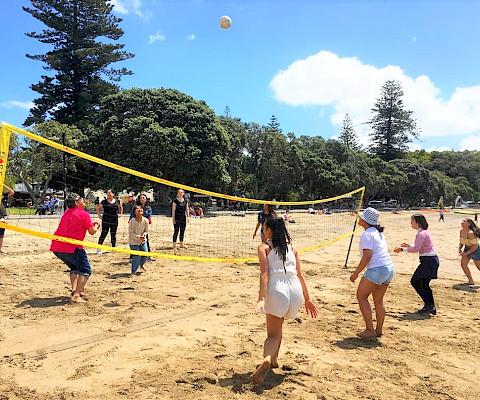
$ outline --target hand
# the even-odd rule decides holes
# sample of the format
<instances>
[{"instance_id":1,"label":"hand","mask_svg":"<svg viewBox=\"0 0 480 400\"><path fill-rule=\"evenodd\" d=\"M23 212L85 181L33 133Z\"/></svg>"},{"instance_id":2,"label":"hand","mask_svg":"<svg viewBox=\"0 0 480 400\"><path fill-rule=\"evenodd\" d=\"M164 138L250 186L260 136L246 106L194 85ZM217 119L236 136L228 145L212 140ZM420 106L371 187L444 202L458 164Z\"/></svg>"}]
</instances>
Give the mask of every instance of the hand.
<instances>
[{"instance_id":1,"label":"hand","mask_svg":"<svg viewBox=\"0 0 480 400\"><path fill-rule=\"evenodd\" d=\"M463 251L460 249L459 248L458 253L461 257L463 255Z\"/></svg>"},{"instance_id":2,"label":"hand","mask_svg":"<svg viewBox=\"0 0 480 400\"><path fill-rule=\"evenodd\" d=\"M318 311L316 307L313 302L309 299L310 300L305 301L305 307L307 314L308 316L309 314L312 318L316 318L318 314Z\"/></svg>"},{"instance_id":3,"label":"hand","mask_svg":"<svg viewBox=\"0 0 480 400\"><path fill-rule=\"evenodd\" d=\"M355 282L355 281L358 277L358 273L356 272L355 272L351 274L350 279L351 282Z\"/></svg>"},{"instance_id":4,"label":"hand","mask_svg":"<svg viewBox=\"0 0 480 400\"><path fill-rule=\"evenodd\" d=\"M409 245L408 243L402 243L401 246L402 248L406 248L407 247L408 249Z\"/></svg>"},{"instance_id":5,"label":"hand","mask_svg":"<svg viewBox=\"0 0 480 400\"><path fill-rule=\"evenodd\" d=\"M262 300L258 300L256 305L255 308L255 312L256 314L265 312L264 311L264 307L265 303L264 299L260 299Z\"/></svg>"},{"instance_id":6,"label":"hand","mask_svg":"<svg viewBox=\"0 0 480 400\"><path fill-rule=\"evenodd\" d=\"M98 221L94 221L93 224L94 228L96 225L97 229L100 227L100 223Z\"/></svg>"},{"instance_id":7,"label":"hand","mask_svg":"<svg viewBox=\"0 0 480 400\"><path fill-rule=\"evenodd\" d=\"M398 254L398 253L403 252L403 251L402 247L397 247L393 249L394 252Z\"/></svg>"}]
</instances>

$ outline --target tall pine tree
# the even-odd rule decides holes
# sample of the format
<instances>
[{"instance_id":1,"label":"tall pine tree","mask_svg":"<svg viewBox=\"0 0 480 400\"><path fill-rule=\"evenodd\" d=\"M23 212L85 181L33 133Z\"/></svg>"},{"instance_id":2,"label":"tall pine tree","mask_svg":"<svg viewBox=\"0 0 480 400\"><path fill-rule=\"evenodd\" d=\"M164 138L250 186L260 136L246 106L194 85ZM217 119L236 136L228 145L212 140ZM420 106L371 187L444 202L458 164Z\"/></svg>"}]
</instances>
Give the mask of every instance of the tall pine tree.
<instances>
[{"instance_id":1,"label":"tall pine tree","mask_svg":"<svg viewBox=\"0 0 480 400\"><path fill-rule=\"evenodd\" d=\"M42 75L40 82L30 86L33 90L41 95L34 102L34 106L25 122L25 126L52 118L62 123L83 126L90 120L102 97L116 92L121 77L133 73L125 68L116 69L110 67L110 64L132 58L133 54L122 50L125 45L115 43L124 33L118 25L122 20L112 15L112 4L107 0L30 0L31 6L22 9L46 25L46 29L39 32L30 32L26 35L54 48L44 54L36 55L27 54L28 58L45 63L44 70L53 72L48 75ZM99 38L106 38L108 41L100 41Z\"/></svg>"},{"instance_id":2,"label":"tall pine tree","mask_svg":"<svg viewBox=\"0 0 480 400\"><path fill-rule=\"evenodd\" d=\"M372 119L368 122L373 130L370 136L372 140L371 152L377 155L387 161L397 158L403 153L408 150L408 145L412 140L412 138L418 138L418 133L416 123L412 116L413 111L405 110L402 98L404 94L399 81L388 80L382 86L380 96L372 109L373 115Z\"/></svg>"},{"instance_id":3,"label":"tall pine tree","mask_svg":"<svg viewBox=\"0 0 480 400\"><path fill-rule=\"evenodd\" d=\"M268 125L268 128L271 130L281 133L282 131L282 129L280 127L280 125L276 116L274 115L273 114Z\"/></svg>"},{"instance_id":4,"label":"tall pine tree","mask_svg":"<svg viewBox=\"0 0 480 400\"><path fill-rule=\"evenodd\" d=\"M361 148L359 141L358 136L354 129L353 124L348 114L346 114L342 123L342 126L339 137L339 141L346 147L347 152L354 151L359 151Z\"/></svg>"}]
</instances>

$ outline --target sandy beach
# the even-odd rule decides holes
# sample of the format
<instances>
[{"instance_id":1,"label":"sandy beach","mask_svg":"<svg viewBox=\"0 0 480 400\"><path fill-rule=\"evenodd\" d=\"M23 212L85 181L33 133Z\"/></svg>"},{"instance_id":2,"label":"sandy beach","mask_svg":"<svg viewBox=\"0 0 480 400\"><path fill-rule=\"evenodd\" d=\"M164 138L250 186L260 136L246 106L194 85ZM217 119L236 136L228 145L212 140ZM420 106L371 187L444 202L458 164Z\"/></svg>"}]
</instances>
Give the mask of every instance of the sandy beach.
<instances>
[{"instance_id":1,"label":"sandy beach","mask_svg":"<svg viewBox=\"0 0 480 400\"><path fill-rule=\"evenodd\" d=\"M364 328L355 295L356 285L349 282L349 272L343 268L349 240L343 240L323 249L302 255L302 265L311 294L319 309L317 320L308 319L304 310L285 324L279 367L268 373L264 384L255 387L248 378L261 358L265 329L264 316L253 313L258 289L258 265L202 263L161 260L150 262L142 275L130 279L128 257L120 254L90 255L94 272L87 287L87 304L69 304L69 280L66 267L48 251L49 241L6 233L4 248L10 253L0 257L0 399L78 399L258 399L366 399L375 400L404 399L472 400L480 398L480 389L477 383L480 373L480 286L467 288L458 284L465 281L457 252L461 216L449 213L444 224L437 222L438 215L431 213L427 217L441 262L438 280L432 283L439 315L429 318L414 313L422 304L410 284L410 278L417 265L417 255L392 254L397 274L386 296L387 315L383 337L377 340L360 340L355 334ZM390 250L402 242L413 242L415 231L409 226L410 212L381 214ZM359 260L357 231L349 264L351 271ZM248 239L237 233L253 249L251 234L253 227L249 222ZM480 273L471 262L471 269L475 280L480 283ZM308 229L308 224L298 223L294 230ZM156 247L168 246L168 236L165 232L165 243L156 243ZM194 246L186 252L203 252Z\"/></svg>"}]
</instances>

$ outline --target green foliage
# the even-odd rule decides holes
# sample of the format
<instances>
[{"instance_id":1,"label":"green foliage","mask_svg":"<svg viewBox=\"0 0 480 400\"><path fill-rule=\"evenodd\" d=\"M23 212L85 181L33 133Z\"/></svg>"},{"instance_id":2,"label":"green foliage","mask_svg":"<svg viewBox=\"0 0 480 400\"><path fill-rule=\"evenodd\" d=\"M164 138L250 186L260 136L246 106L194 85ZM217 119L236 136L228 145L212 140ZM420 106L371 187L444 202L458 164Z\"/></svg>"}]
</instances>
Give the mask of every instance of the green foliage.
<instances>
[{"instance_id":1,"label":"green foliage","mask_svg":"<svg viewBox=\"0 0 480 400\"><path fill-rule=\"evenodd\" d=\"M134 169L167 179L206 188L223 188L232 181L228 171L229 162L227 157L231 151L230 138L213 111L204 103L173 89L129 89L102 99L96 119L96 124L89 128L89 142L87 148L97 156ZM129 176L130 181L124 184L135 185L137 180Z\"/></svg>"},{"instance_id":2,"label":"green foliage","mask_svg":"<svg viewBox=\"0 0 480 400\"><path fill-rule=\"evenodd\" d=\"M343 121L339 137L339 142L343 144L345 148L345 154L349 154L353 152L359 151L361 148L358 137L354 129L353 124L348 114L346 114Z\"/></svg>"},{"instance_id":3,"label":"green foliage","mask_svg":"<svg viewBox=\"0 0 480 400\"><path fill-rule=\"evenodd\" d=\"M405 110L402 98L404 94L399 82L393 81L386 81L382 87L380 96L372 109L373 116L369 123L372 129L371 137L372 143L371 152L383 159L389 161L399 157L408 150L408 145L411 141L411 137L417 138L418 136L416 124L412 116L413 112Z\"/></svg>"},{"instance_id":4,"label":"green foliage","mask_svg":"<svg viewBox=\"0 0 480 400\"><path fill-rule=\"evenodd\" d=\"M132 58L133 54L123 51L124 44L113 44L124 34L118 25L122 20L112 15L112 4L106 0L31 0L31 7L22 8L47 27L40 32L28 32L28 36L52 47L51 51L38 55L26 55L30 59L43 62L45 71L52 71L53 75L43 75L38 83L31 86L33 90L41 95L35 101L25 125L41 122L50 117L59 122L84 127L91 118L103 96L116 92L119 87L115 84L124 76L132 73L125 68L116 69L110 67L110 64ZM100 42L98 38L106 38L109 42Z\"/></svg>"}]
</instances>

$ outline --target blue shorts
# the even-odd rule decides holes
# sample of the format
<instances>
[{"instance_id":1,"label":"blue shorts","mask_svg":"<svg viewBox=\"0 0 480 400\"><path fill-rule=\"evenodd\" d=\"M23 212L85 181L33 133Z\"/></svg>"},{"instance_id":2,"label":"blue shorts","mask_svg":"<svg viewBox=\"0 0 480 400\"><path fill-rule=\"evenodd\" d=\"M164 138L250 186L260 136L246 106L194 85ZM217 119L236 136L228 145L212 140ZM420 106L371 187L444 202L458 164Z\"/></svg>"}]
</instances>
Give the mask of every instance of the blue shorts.
<instances>
[{"instance_id":1,"label":"blue shorts","mask_svg":"<svg viewBox=\"0 0 480 400\"><path fill-rule=\"evenodd\" d=\"M480 246L476 247L478 248L474 252L467 256L469 259L476 260L480 260ZM464 251L466 252L470 249L466 245Z\"/></svg>"},{"instance_id":2,"label":"blue shorts","mask_svg":"<svg viewBox=\"0 0 480 400\"><path fill-rule=\"evenodd\" d=\"M66 264L70 269L70 275L82 275L88 277L92 274L92 270L85 250L83 249L76 248L74 253L54 252L55 256L56 256Z\"/></svg>"},{"instance_id":3,"label":"blue shorts","mask_svg":"<svg viewBox=\"0 0 480 400\"><path fill-rule=\"evenodd\" d=\"M392 265L384 266L370 268L364 273L363 277L377 285L381 285L388 284L392 281L395 273L394 269Z\"/></svg>"}]
</instances>

